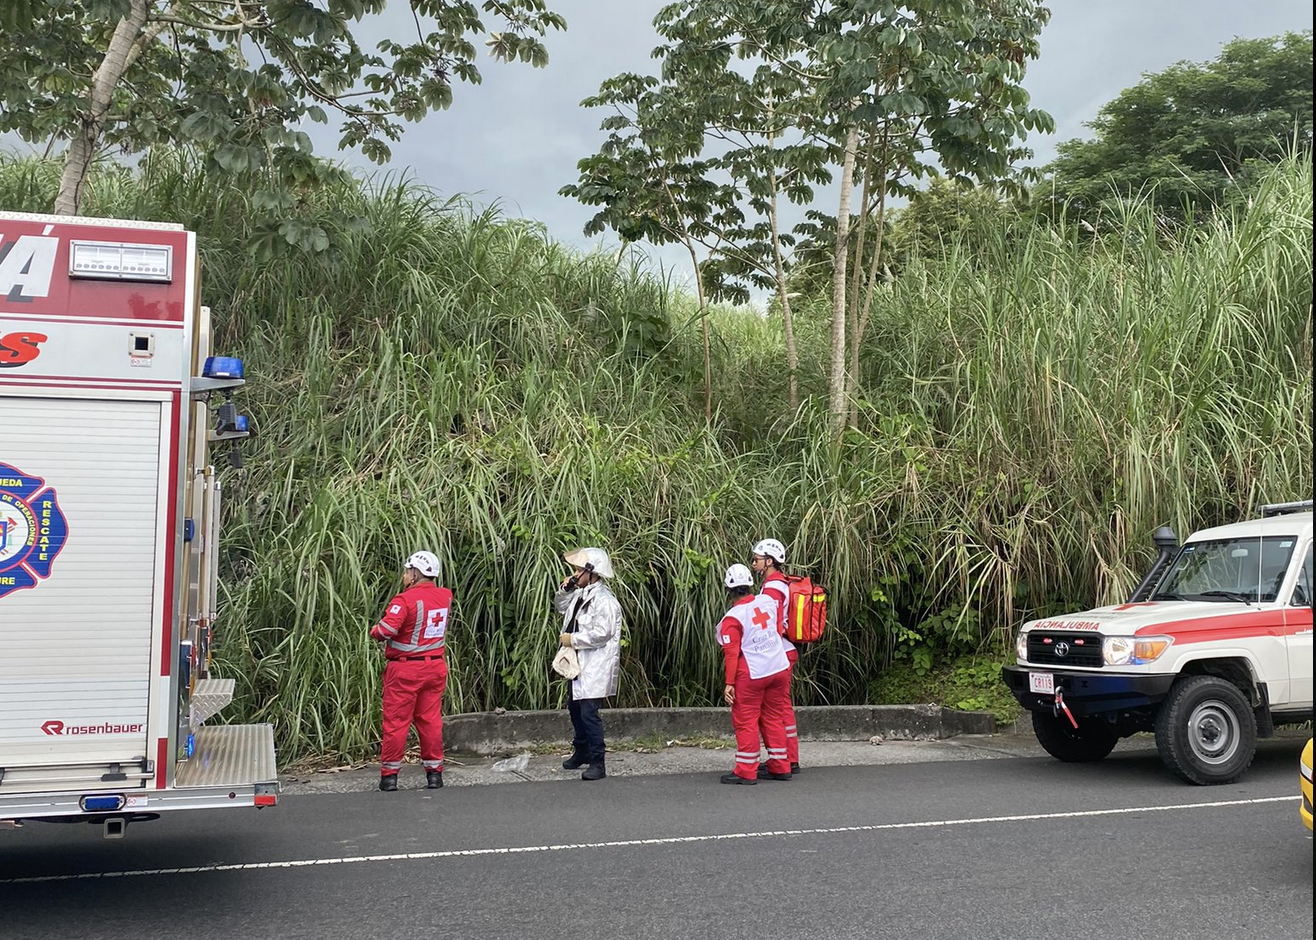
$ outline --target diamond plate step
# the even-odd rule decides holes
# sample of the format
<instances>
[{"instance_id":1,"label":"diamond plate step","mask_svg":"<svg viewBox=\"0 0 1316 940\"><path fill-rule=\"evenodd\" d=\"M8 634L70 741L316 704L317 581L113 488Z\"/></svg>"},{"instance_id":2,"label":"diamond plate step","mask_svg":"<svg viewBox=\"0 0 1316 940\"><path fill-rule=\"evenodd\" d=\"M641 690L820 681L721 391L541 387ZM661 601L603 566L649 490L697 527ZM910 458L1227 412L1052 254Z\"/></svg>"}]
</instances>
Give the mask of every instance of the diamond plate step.
<instances>
[{"instance_id":1,"label":"diamond plate step","mask_svg":"<svg viewBox=\"0 0 1316 940\"><path fill-rule=\"evenodd\" d=\"M235 679L204 679L197 682L193 692L190 708L190 723L194 730L230 703L233 698Z\"/></svg>"},{"instance_id":2,"label":"diamond plate step","mask_svg":"<svg viewBox=\"0 0 1316 940\"><path fill-rule=\"evenodd\" d=\"M241 786L278 781L272 725L268 724L203 726L195 734L193 756L178 766L175 784L179 788L192 787Z\"/></svg>"}]
</instances>

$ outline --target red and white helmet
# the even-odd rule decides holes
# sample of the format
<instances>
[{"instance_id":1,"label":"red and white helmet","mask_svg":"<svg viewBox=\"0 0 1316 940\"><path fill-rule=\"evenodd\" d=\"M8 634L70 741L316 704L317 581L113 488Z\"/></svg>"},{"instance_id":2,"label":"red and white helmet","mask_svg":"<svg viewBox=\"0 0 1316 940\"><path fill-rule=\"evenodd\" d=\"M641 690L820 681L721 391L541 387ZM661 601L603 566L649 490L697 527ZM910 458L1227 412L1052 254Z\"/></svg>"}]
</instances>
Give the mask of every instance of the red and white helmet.
<instances>
[{"instance_id":1,"label":"red and white helmet","mask_svg":"<svg viewBox=\"0 0 1316 940\"><path fill-rule=\"evenodd\" d=\"M439 561L436 555L427 551L419 551L409 556L404 567L414 569L426 578L437 578L439 571Z\"/></svg>"},{"instance_id":2,"label":"red and white helmet","mask_svg":"<svg viewBox=\"0 0 1316 940\"><path fill-rule=\"evenodd\" d=\"M727 588L746 587L752 587L754 583L753 575L747 566L737 563L728 567L725 572L724 583Z\"/></svg>"},{"instance_id":3,"label":"red and white helmet","mask_svg":"<svg viewBox=\"0 0 1316 940\"><path fill-rule=\"evenodd\" d=\"M786 557L786 549L781 541L769 538L761 540L754 545L752 551L753 555L763 555L773 558L779 565L785 563Z\"/></svg>"}]
</instances>

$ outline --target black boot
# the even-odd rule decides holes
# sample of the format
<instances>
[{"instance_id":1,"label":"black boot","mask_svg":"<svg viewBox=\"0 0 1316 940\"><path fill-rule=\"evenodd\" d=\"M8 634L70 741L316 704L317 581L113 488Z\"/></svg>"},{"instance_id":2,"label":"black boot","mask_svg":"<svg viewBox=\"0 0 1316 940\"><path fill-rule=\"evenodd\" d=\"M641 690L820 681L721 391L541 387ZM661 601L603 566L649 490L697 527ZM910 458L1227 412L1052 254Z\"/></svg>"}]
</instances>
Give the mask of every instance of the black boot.
<instances>
[{"instance_id":1,"label":"black boot","mask_svg":"<svg viewBox=\"0 0 1316 940\"><path fill-rule=\"evenodd\" d=\"M734 773L727 773L720 776L720 783L734 785L756 785L757 780L744 778Z\"/></svg>"},{"instance_id":2,"label":"black boot","mask_svg":"<svg viewBox=\"0 0 1316 940\"><path fill-rule=\"evenodd\" d=\"M792 775L800 773L801 770L800 765L797 761L796 763L791 763L791 773Z\"/></svg>"},{"instance_id":3,"label":"black boot","mask_svg":"<svg viewBox=\"0 0 1316 940\"><path fill-rule=\"evenodd\" d=\"M577 747L573 751L572 755L565 759L562 764L563 769L568 770L575 770L590 764L590 760L588 751Z\"/></svg>"},{"instance_id":4,"label":"black boot","mask_svg":"<svg viewBox=\"0 0 1316 940\"><path fill-rule=\"evenodd\" d=\"M757 780L778 780L782 781L791 779L791 773L776 773L770 772L765 766L760 766L757 771L756 776Z\"/></svg>"},{"instance_id":5,"label":"black boot","mask_svg":"<svg viewBox=\"0 0 1316 940\"><path fill-rule=\"evenodd\" d=\"M603 760L591 762L580 778L587 781L603 779L606 777L605 764Z\"/></svg>"},{"instance_id":6,"label":"black boot","mask_svg":"<svg viewBox=\"0 0 1316 940\"><path fill-rule=\"evenodd\" d=\"M380 779L379 786L379 791L391 792L397 790L397 774L390 774L388 775L382 775Z\"/></svg>"},{"instance_id":7,"label":"black boot","mask_svg":"<svg viewBox=\"0 0 1316 940\"><path fill-rule=\"evenodd\" d=\"M427 771L426 775L427 785L427 789L438 789L444 786L442 771Z\"/></svg>"}]
</instances>

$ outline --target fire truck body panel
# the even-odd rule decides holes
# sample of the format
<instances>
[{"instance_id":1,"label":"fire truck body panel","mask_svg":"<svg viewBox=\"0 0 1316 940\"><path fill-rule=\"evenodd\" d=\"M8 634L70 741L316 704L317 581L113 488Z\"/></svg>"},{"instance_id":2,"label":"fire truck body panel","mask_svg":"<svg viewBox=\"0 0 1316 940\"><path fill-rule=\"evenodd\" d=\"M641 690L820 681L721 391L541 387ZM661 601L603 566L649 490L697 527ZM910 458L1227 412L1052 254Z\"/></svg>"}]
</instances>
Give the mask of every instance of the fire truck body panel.
<instances>
[{"instance_id":1,"label":"fire truck body panel","mask_svg":"<svg viewBox=\"0 0 1316 940\"><path fill-rule=\"evenodd\" d=\"M269 725L225 726L204 723L232 697L233 682L209 675L209 643L214 617L220 482L207 454L212 441L246 435L214 433L208 398L240 386L242 381L202 376L209 349L209 311L199 304L196 237L178 226L0 213L0 820L91 814L115 801L98 793L119 794L126 812L222 805L270 805L278 794L272 732Z\"/></svg>"}]
</instances>

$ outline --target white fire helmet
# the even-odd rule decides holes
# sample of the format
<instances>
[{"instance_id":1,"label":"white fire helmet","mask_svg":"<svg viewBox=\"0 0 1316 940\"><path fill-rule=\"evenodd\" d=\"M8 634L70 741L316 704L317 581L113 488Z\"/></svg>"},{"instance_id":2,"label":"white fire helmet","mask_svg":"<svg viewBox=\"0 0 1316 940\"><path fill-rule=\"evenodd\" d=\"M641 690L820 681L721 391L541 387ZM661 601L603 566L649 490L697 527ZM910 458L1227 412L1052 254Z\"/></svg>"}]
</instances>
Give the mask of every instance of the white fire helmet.
<instances>
[{"instance_id":1,"label":"white fire helmet","mask_svg":"<svg viewBox=\"0 0 1316 940\"><path fill-rule=\"evenodd\" d=\"M564 560L573 567L583 569L587 564L592 566L593 572L604 578L610 578L614 576L614 571L607 553L602 548L592 547L587 547L564 553Z\"/></svg>"},{"instance_id":2,"label":"white fire helmet","mask_svg":"<svg viewBox=\"0 0 1316 940\"><path fill-rule=\"evenodd\" d=\"M725 574L724 583L727 588L746 587L752 587L754 583L753 575L747 566L737 563L728 567Z\"/></svg>"},{"instance_id":3,"label":"white fire helmet","mask_svg":"<svg viewBox=\"0 0 1316 940\"><path fill-rule=\"evenodd\" d=\"M761 540L753 546L752 553L755 555L763 555L773 558L779 565L785 563L786 557L786 551L783 543L775 539L768 538Z\"/></svg>"},{"instance_id":4,"label":"white fire helmet","mask_svg":"<svg viewBox=\"0 0 1316 940\"><path fill-rule=\"evenodd\" d=\"M409 556L404 567L414 569L426 578L436 578L439 573L439 560L433 553L426 551L419 551Z\"/></svg>"}]
</instances>

